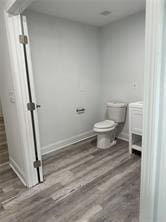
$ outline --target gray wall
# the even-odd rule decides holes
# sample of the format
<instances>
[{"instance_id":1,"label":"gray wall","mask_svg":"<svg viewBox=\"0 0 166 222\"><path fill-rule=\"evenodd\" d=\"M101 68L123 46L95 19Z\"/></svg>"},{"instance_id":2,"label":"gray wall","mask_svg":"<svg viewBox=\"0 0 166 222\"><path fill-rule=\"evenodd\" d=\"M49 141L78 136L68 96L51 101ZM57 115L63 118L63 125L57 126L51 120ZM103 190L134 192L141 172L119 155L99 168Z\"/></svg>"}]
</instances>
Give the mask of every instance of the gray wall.
<instances>
[{"instance_id":1,"label":"gray wall","mask_svg":"<svg viewBox=\"0 0 166 222\"><path fill-rule=\"evenodd\" d=\"M95 27L50 16L34 12L27 12L28 27L30 36L34 76L36 87L37 101L43 107L38 111L40 135L42 147L64 141L82 134L92 131L94 123L100 120L100 57L99 46L100 40L99 29ZM78 107L85 107L86 111L85 114L79 115L75 112Z\"/></svg>"},{"instance_id":2,"label":"gray wall","mask_svg":"<svg viewBox=\"0 0 166 222\"><path fill-rule=\"evenodd\" d=\"M42 147L68 140L78 135L91 131L94 123L104 118L105 104L109 101L120 101L129 103L133 101L142 100L143 96L144 55L145 25L145 13L141 12L106 26L100 29L95 27L50 16L30 11L26 12L30 37L36 91L38 103L43 106L39 111L39 124ZM75 111L77 107L82 107L86 107L86 113L82 115L77 115ZM128 118L123 133L123 137L128 137Z\"/></svg>"},{"instance_id":3,"label":"gray wall","mask_svg":"<svg viewBox=\"0 0 166 222\"><path fill-rule=\"evenodd\" d=\"M120 101L128 103L140 100L143 100L143 90L144 62L145 35L145 12L140 12L124 19L113 23L109 25L102 28L101 37L101 44L102 72L101 74L102 78L102 98L103 108L105 108L105 104L109 101ZM123 136L127 138L128 134L128 117L126 123L123 133ZM136 83L136 87L134 86Z\"/></svg>"}]
</instances>

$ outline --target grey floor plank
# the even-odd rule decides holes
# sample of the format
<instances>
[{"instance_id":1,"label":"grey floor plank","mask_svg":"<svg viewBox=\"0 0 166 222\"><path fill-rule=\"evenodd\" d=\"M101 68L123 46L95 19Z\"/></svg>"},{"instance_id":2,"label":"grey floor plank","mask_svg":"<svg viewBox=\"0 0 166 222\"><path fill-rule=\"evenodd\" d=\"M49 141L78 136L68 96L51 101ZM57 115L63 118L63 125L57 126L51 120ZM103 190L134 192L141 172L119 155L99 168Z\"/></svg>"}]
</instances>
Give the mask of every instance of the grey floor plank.
<instances>
[{"instance_id":1,"label":"grey floor plank","mask_svg":"<svg viewBox=\"0 0 166 222\"><path fill-rule=\"evenodd\" d=\"M0 169L0 221L3 222L60 222L139 222L139 206L140 184L140 173L141 157L138 155L128 155L128 143L123 141L119 140L116 146L106 150L100 150L96 148L96 144L94 140L86 140L45 156L43 161L44 165L44 174L46 181L38 186L28 189L23 186L11 169L7 165Z\"/></svg>"}]
</instances>

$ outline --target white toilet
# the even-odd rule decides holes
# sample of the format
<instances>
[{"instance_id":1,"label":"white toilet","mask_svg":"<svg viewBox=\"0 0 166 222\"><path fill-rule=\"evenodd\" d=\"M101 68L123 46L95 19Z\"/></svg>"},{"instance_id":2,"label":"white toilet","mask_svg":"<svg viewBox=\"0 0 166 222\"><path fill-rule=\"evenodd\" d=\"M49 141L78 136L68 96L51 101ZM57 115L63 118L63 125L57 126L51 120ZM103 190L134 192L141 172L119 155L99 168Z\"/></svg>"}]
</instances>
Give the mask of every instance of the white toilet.
<instances>
[{"instance_id":1,"label":"white toilet","mask_svg":"<svg viewBox=\"0 0 166 222\"><path fill-rule=\"evenodd\" d=\"M116 144L116 140L120 133L124 125L126 116L127 104L121 103L117 103L109 102L111 103L107 103L107 120L102 121L95 124L93 129L97 134L97 147L101 149L106 149L111 147Z\"/></svg>"}]
</instances>

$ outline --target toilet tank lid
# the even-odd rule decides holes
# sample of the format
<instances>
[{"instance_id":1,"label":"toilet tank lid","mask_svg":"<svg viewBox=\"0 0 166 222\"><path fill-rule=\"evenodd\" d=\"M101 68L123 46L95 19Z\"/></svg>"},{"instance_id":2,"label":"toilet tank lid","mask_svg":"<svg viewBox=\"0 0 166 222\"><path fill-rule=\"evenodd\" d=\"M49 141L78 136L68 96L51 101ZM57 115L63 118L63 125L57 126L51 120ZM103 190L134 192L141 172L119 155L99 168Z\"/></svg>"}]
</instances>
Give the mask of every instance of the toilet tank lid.
<instances>
[{"instance_id":1,"label":"toilet tank lid","mask_svg":"<svg viewBox=\"0 0 166 222\"><path fill-rule=\"evenodd\" d=\"M107 107L111 107L120 108L127 107L127 104L126 103L114 102L108 102L107 105Z\"/></svg>"}]
</instances>

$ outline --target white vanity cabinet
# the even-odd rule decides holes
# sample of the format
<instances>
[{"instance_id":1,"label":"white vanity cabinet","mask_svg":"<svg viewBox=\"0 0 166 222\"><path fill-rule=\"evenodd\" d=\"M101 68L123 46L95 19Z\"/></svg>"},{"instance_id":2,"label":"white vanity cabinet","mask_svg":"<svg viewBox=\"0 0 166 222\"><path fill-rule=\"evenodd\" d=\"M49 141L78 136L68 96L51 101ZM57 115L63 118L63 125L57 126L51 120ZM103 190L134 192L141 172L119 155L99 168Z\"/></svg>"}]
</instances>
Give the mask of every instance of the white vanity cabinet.
<instances>
[{"instance_id":1,"label":"white vanity cabinet","mask_svg":"<svg viewBox=\"0 0 166 222\"><path fill-rule=\"evenodd\" d=\"M135 103L130 103L129 106L129 150L130 154L132 154L132 150L142 151L142 138L143 114L143 102L137 102Z\"/></svg>"}]
</instances>

